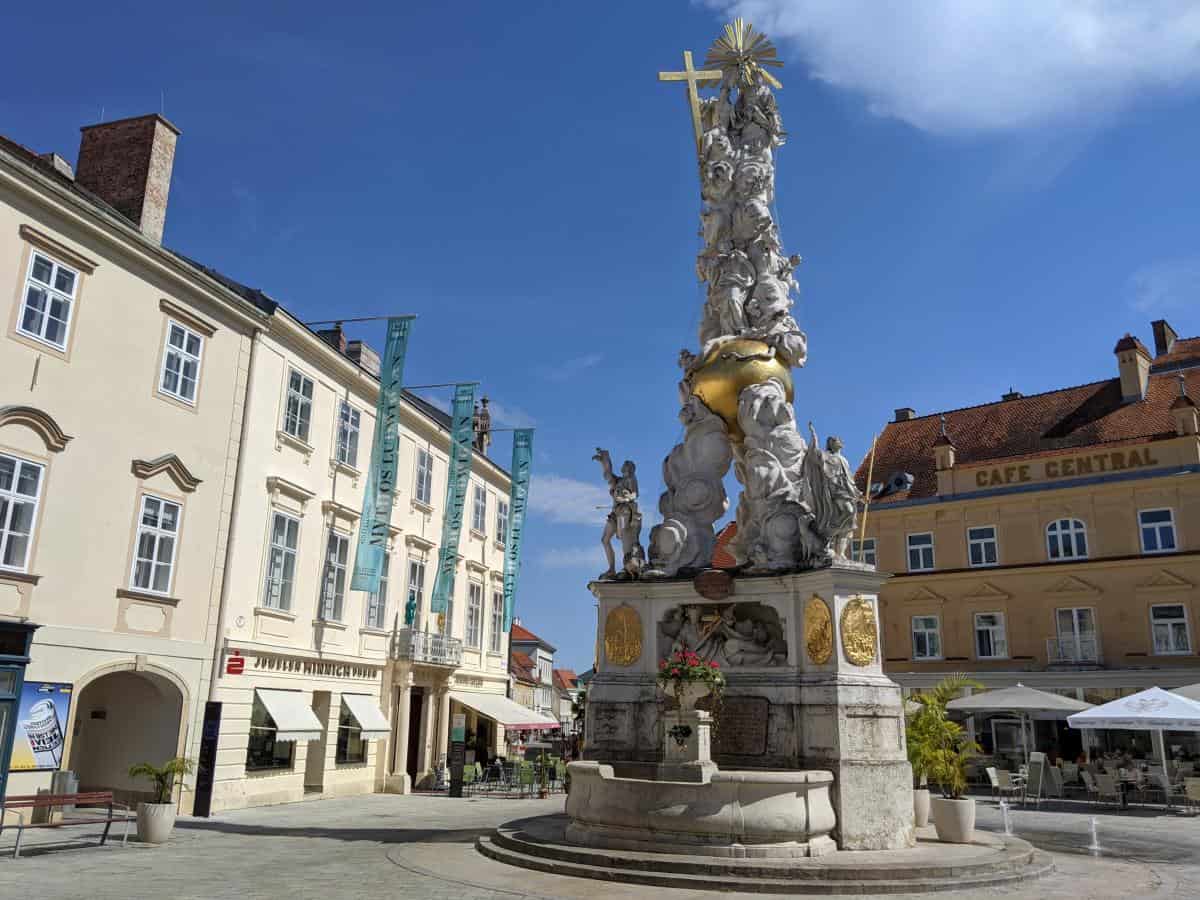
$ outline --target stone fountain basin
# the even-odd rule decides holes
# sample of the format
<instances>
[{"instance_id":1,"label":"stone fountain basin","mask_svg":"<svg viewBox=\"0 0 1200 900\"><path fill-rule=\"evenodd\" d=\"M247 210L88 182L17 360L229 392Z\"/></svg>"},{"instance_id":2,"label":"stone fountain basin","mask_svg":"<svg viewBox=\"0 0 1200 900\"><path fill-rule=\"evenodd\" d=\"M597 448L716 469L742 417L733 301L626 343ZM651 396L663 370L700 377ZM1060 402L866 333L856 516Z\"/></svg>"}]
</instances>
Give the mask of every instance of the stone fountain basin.
<instances>
[{"instance_id":1,"label":"stone fountain basin","mask_svg":"<svg viewBox=\"0 0 1200 900\"><path fill-rule=\"evenodd\" d=\"M837 850L830 834L837 822L829 794L834 778L830 771L717 771L708 782L656 781L614 777L612 766L590 760L569 764L570 788L565 809L570 819L565 838L572 843L592 847L735 858L791 858L822 855Z\"/></svg>"}]
</instances>

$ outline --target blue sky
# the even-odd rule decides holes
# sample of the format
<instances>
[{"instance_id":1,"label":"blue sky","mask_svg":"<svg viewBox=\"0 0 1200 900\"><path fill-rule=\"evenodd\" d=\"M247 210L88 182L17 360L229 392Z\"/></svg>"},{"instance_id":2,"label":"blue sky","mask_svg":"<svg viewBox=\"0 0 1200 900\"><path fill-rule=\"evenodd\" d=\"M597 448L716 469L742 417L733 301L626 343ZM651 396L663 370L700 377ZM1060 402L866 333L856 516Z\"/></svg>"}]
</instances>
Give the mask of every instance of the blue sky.
<instances>
[{"instance_id":1,"label":"blue sky","mask_svg":"<svg viewBox=\"0 0 1200 900\"><path fill-rule=\"evenodd\" d=\"M1128 330L1149 341L1149 320L1165 315L1183 335L1200 333L1196 169L1200 153L1200 16L1195 3L1155 0L1134 4L939 0L887 6L862 0L758 0L642 3L316 3L198 4L167 11L161 3L61 4L5 11L12 42L1 59L0 132L36 149L75 158L79 125L160 109L181 128L165 243L278 297L304 320L417 312L408 370L411 383L480 379L504 425L535 424L534 494L517 607L525 624L560 647L559 663L583 670L592 663L594 607L585 583L603 568L597 541L606 498L592 454L598 444L639 462L646 529L655 521L661 459L679 437L675 392L677 350L693 343L703 297L693 274L699 199L681 87L656 83L657 70L678 68L684 48L701 57L732 7L775 36L785 59L779 103L790 138L778 156L778 207L785 248L803 256L797 317L809 335L810 363L796 379L797 418L843 436L855 463L898 405L929 411L994 400L1010 387L1030 393L1115 375L1112 345ZM502 435L492 454L506 463L510 444ZM352 334L380 345L381 329Z\"/></svg>"}]
</instances>

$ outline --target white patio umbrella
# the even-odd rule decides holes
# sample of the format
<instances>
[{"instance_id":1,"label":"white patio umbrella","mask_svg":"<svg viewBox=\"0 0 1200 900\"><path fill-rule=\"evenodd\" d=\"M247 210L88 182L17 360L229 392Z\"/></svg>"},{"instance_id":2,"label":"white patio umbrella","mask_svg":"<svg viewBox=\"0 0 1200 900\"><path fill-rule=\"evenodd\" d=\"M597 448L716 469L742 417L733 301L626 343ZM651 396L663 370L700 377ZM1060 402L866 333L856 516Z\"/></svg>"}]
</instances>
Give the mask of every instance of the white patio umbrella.
<instances>
[{"instance_id":1,"label":"white patio umbrella","mask_svg":"<svg viewBox=\"0 0 1200 900\"><path fill-rule=\"evenodd\" d=\"M1200 701L1200 683L1190 685L1171 689L1171 692L1178 694L1186 698L1196 701Z\"/></svg>"},{"instance_id":2,"label":"white patio umbrella","mask_svg":"<svg viewBox=\"0 0 1200 900\"><path fill-rule=\"evenodd\" d=\"M1013 713L1019 716L1021 724L1022 745L1027 763L1029 756L1029 750L1026 738L1026 719L1065 719L1073 713L1091 709L1092 705L1070 697L1031 688L1019 684L1015 686L957 698L946 705L948 710L969 713Z\"/></svg>"},{"instance_id":3,"label":"white patio umbrella","mask_svg":"<svg viewBox=\"0 0 1200 900\"><path fill-rule=\"evenodd\" d=\"M1164 774L1168 771L1163 735L1163 731L1200 731L1200 702L1157 687L1153 687L1132 695L1068 716L1068 726L1078 729L1113 729L1151 731L1155 732L1158 751Z\"/></svg>"}]
</instances>

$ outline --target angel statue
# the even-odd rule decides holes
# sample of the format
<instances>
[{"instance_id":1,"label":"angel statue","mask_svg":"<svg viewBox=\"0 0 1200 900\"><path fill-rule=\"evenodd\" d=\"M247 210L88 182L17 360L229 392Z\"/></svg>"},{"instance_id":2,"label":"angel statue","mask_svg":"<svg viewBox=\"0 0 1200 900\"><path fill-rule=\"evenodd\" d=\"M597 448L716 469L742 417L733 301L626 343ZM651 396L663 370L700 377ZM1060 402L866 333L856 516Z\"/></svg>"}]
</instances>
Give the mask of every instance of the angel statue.
<instances>
[{"instance_id":1,"label":"angel statue","mask_svg":"<svg viewBox=\"0 0 1200 900\"><path fill-rule=\"evenodd\" d=\"M614 474L610 454L606 449L597 448L593 459L600 462L613 504L612 508L607 517L601 541L608 564L607 570L598 577L602 579L633 579L639 576L645 563L645 553L640 541L642 518L638 506L638 486L635 464L628 459L622 464L620 477ZM615 536L620 540L622 548L622 572L617 574L612 541Z\"/></svg>"},{"instance_id":2,"label":"angel statue","mask_svg":"<svg viewBox=\"0 0 1200 900\"><path fill-rule=\"evenodd\" d=\"M857 508L861 495L855 483L848 461L842 453L843 443L836 435L828 437L824 451L820 450L814 426L809 421L809 429L812 443L804 462L805 474L812 491L816 531L826 540L834 558L847 559L855 522Z\"/></svg>"}]
</instances>

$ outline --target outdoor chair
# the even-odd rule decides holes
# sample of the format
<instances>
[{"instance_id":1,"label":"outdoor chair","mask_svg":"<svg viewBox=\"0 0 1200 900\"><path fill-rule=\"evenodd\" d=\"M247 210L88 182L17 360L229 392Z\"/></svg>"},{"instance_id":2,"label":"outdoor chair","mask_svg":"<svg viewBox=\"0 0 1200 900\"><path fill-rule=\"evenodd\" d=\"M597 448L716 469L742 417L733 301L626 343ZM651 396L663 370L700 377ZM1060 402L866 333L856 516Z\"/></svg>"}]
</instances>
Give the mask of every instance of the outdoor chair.
<instances>
[{"instance_id":1,"label":"outdoor chair","mask_svg":"<svg viewBox=\"0 0 1200 900\"><path fill-rule=\"evenodd\" d=\"M1086 769L1083 769L1080 773L1087 795L1088 800L1092 800L1098 798L1098 788L1096 782L1096 776Z\"/></svg>"},{"instance_id":2,"label":"outdoor chair","mask_svg":"<svg viewBox=\"0 0 1200 900\"><path fill-rule=\"evenodd\" d=\"M989 781L993 797L995 797L999 794L1000 785L997 773L997 770L993 765L985 768L986 773Z\"/></svg>"},{"instance_id":3,"label":"outdoor chair","mask_svg":"<svg viewBox=\"0 0 1200 900\"><path fill-rule=\"evenodd\" d=\"M1200 778L1190 777L1185 779L1184 783L1185 801L1194 809L1200 809Z\"/></svg>"},{"instance_id":4,"label":"outdoor chair","mask_svg":"<svg viewBox=\"0 0 1200 900\"><path fill-rule=\"evenodd\" d=\"M1121 801L1121 789L1116 778L1105 773L1096 776L1095 781L1098 802L1104 802L1105 798L1109 798L1114 803L1119 805Z\"/></svg>"},{"instance_id":5,"label":"outdoor chair","mask_svg":"<svg viewBox=\"0 0 1200 900\"><path fill-rule=\"evenodd\" d=\"M463 767L463 789L464 795L469 795L476 780L476 770L475 765L468 765Z\"/></svg>"},{"instance_id":6,"label":"outdoor chair","mask_svg":"<svg viewBox=\"0 0 1200 900\"><path fill-rule=\"evenodd\" d=\"M1023 788L1021 784L1014 780L1012 773L1006 770L997 770L998 790L1001 797L1008 796L1015 797L1022 792Z\"/></svg>"},{"instance_id":7,"label":"outdoor chair","mask_svg":"<svg viewBox=\"0 0 1200 900\"><path fill-rule=\"evenodd\" d=\"M1046 797L1062 798L1064 795L1064 776L1062 771L1058 767L1050 766L1043 770L1044 779L1043 792Z\"/></svg>"},{"instance_id":8,"label":"outdoor chair","mask_svg":"<svg viewBox=\"0 0 1200 900\"><path fill-rule=\"evenodd\" d=\"M1077 782L1079 777L1079 766L1074 763L1064 762L1061 767L1061 772L1064 783L1069 785Z\"/></svg>"},{"instance_id":9,"label":"outdoor chair","mask_svg":"<svg viewBox=\"0 0 1200 900\"><path fill-rule=\"evenodd\" d=\"M1167 807L1171 807L1173 798L1185 799L1186 795L1186 787L1184 784L1172 783L1166 775L1158 775L1153 778L1152 782L1157 790L1162 792L1164 797L1164 802Z\"/></svg>"}]
</instances>

